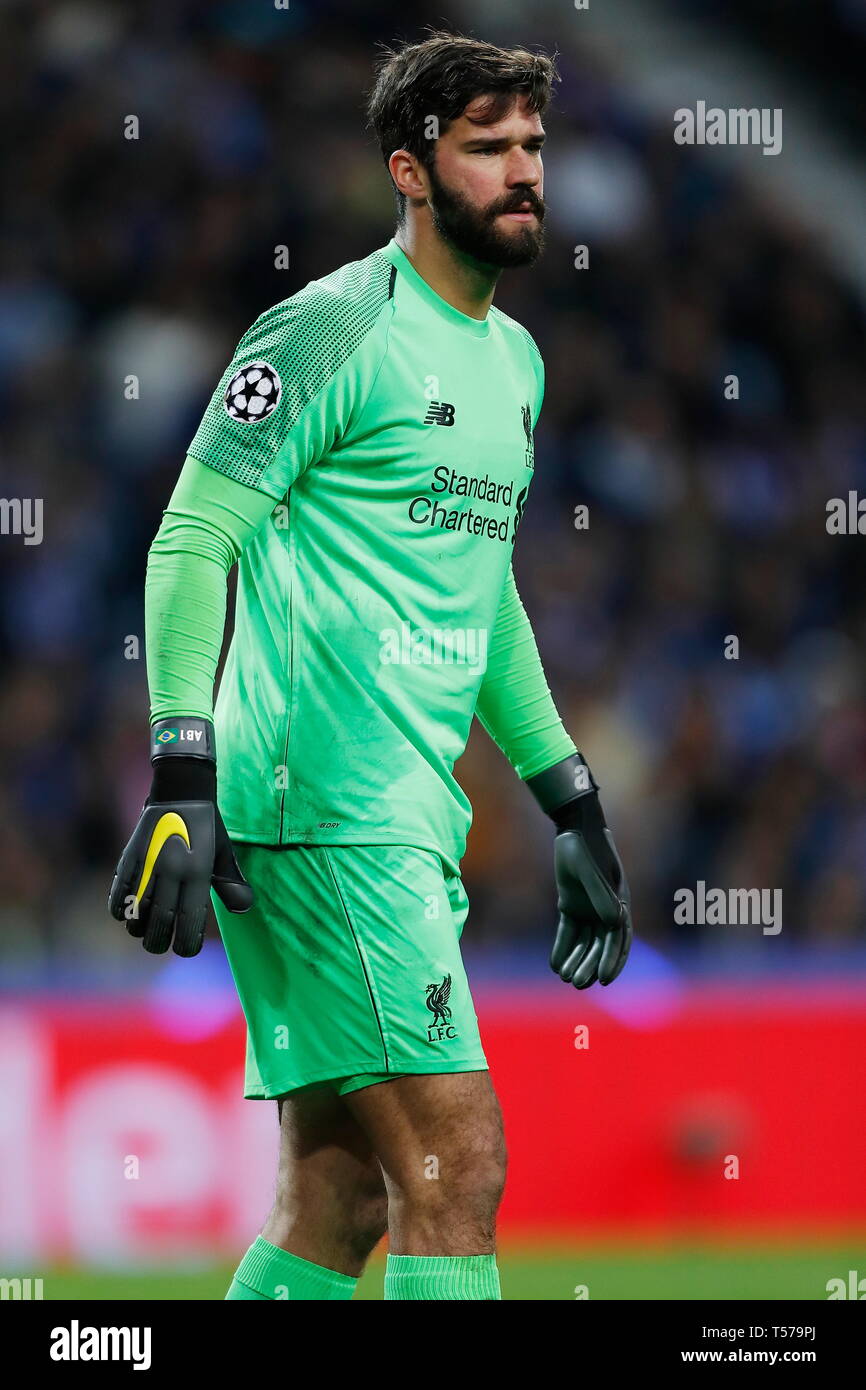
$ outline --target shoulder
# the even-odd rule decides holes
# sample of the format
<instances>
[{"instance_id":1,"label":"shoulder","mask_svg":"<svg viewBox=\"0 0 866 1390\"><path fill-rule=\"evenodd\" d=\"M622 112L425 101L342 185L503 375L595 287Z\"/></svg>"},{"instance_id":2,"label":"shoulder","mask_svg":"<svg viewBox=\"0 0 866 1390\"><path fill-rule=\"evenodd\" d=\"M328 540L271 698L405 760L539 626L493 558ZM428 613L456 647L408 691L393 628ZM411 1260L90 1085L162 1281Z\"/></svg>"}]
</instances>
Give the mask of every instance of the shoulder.
<instances>
[{"instance_id":1,"label":"shoulder","mask_svg":"<svg viewBox=\"0 0 866 1390\"><path fill-rule=\"evenodd\" d=\"M391 295L391 266L386 257L377 251L363 259L348 263L325 276L311 281L293 295L265 310L248 329L248 335L269 336L286 344L292 342L295 347L317 344L344 355L353 350L377 322Z\"/></svg>"},{"instance_id":2,"label":"shoulder","mask_svg":"<svg viewBox=\"0 0 866 1390\"><path fill-rule=\"evenodd\" d=\"M504 332L512 336L513 340L524 345L531 357L541 363L542 359L540 351L534 339L527 329L519 322L505 313L493 304L490 309L490 313L493 318L502 328Z\"/></svg>"},{"instance_id":3,"label":"shoulder","mask_svg":"<svg viewBox=\"0 0 866 1390\"><path fill-rule=\"evenodd\" d=\"M537 387L535 416L537 417L544 391L545 375L543 360L535 340L525 327L495 306L491 306L490 313L513 344L515 353L532 374Z\"/></svg>"},{"instance_id":4,"label":"shoulder","mask_svg":"<svg viewBox=\"0 0 866 1390\"><path fill-rule=\"evenodd\" d=\"M539 349L533 337L523 325L505 313L494 305L490 308L490 313L494 320L515 345L518 351L522 351L527 354L532 368L536 374L543 374L543 360Z\"/></svg>"}]
</instances>

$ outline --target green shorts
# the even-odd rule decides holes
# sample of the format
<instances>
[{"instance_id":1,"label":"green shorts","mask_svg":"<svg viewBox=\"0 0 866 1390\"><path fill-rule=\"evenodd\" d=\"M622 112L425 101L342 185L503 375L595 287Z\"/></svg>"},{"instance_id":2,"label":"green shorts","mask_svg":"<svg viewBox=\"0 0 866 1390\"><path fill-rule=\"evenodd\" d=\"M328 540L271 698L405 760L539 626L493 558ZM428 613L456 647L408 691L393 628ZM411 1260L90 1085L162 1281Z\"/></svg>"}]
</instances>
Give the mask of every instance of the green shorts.
<instances>
[{"instance_id":1,"label":"green shorts","mask_svg":"<svg viewBox=\"0 0 866 1390\"><path fill-rule=\"evenodd\" d=\"M469 904L462 880L434 851L394 845L352 846L297 845L273 847L234 842L238 861L256 896L253 908L244 915L231 914L212 893L217 920L247 1024L245 1098L272 1098L314 1083L328 1082L341 1094L406 1074L488 1070L459 946Z\"/></svg>"}]
</instances>

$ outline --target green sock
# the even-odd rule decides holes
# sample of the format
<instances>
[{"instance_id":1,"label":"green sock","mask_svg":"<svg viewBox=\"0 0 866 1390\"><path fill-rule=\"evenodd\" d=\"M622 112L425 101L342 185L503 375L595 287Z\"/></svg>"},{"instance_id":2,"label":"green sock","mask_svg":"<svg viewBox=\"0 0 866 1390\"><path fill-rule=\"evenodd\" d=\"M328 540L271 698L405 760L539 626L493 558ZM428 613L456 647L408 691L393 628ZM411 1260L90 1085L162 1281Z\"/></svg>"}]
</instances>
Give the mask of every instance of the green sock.
<instances>
[{"instance_id":1,"label":"green sock","mask_svg":"<svg viewBox=\"0 0 866 1390\"><path fill-rule=\"evenodd\" d=\"M260 1300L269 1301L267 1295L262 1294L255 1291L238 1281L237 1278L233 1278L230 1288L226 1296L226 1300Z\"/></svg>"},{"instance_id":2,"label":"green sock","mask_svg":"<svg viewBox=\"0 0 866 1390\"><path fill-rule=\"evenodd\" d=\"M392 1255L387 1254L384 1300L501 1300L501 1291L495 1254L469 1256L432 1256Z\"/></svg>"},{"instance_id":3,"label":"green sock","mask_svg":"<svg viewBox=\"0 0 866 1390\"><path fill-rule=\"evenodd\" d=\"M334 1271L306 1260L282 1249L259 1235L241 1260L226 1299L307 1300L350 1300L357 1284L357 1278Z\"/></svg>"}]
</instances>

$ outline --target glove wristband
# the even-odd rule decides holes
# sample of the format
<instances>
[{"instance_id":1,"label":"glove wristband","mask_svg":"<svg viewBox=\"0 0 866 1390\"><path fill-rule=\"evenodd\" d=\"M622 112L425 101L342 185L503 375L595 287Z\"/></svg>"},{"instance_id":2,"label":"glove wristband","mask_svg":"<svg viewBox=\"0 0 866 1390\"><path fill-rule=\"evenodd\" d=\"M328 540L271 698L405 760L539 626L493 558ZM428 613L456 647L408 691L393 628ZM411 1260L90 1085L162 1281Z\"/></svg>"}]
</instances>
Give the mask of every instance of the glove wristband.
<instances>
[{"instance_id":1,"label":"glove wristband","mask_svg":"<svg viewBox=\"0 0 866 1390\"><path fill-rule=\"evenodd\" d=\"M599 786L587 764L580 753L575 753L549 768L524 781L544 812L555 820L557 812L567 805L590 793L599 791Z\"/></svg>"},{"instance_id":2,"label":"glove wristband","mask_svg":"<svg viewBox=\"0 0 866 1390\"><path fill-rule=\"evenodd\" d=\"M192 758L216 764L216 751L214 727L211 720L198 717L176 716L158 720L151 726L150 756L152 764L169 757Z\"/></svg>"}]
</instances>

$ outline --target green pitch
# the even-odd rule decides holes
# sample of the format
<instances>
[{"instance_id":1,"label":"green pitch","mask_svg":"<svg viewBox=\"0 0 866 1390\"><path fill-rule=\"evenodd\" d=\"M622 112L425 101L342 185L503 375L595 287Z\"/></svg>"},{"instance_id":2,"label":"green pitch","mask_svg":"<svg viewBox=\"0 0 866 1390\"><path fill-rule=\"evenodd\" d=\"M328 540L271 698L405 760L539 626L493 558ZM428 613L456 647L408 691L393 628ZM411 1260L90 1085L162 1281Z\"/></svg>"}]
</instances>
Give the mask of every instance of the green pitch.
<instances>
[{"instance_id":1,"label":"green pitch","mask_svg":"<svg viewBox=\"0 0 866 1390\"><path fill-rule=\"evenodd\" d=\"M573 1301L578 1286L587 1285L590 1300L698 1300L702 1299L825 1300L828 1279L847 1276L849 1269L866 1270L866 1244L814 1246L715 1248L708 1246L660 1249L631 1247L568 1251L538 1247L502 1251L499 1261L503 1296L506 1300ZM223 1300L234 1269L228 1265L189 1270L123 1273L75 1268L50 1270L42 1276L46 1300ZM354 1297L365 1300L381 1300L385 1260L383 1251L373 1258Z\"/></svg>"}]
</instances>

